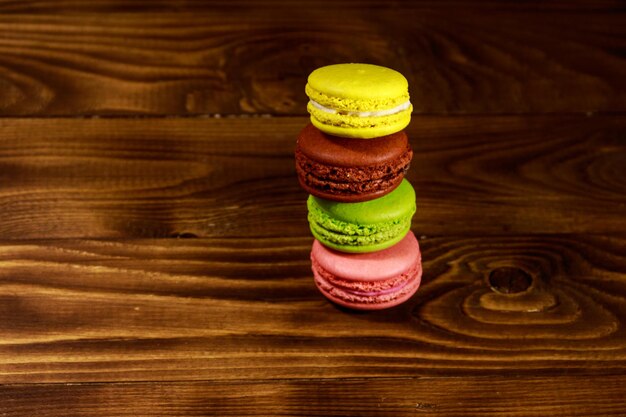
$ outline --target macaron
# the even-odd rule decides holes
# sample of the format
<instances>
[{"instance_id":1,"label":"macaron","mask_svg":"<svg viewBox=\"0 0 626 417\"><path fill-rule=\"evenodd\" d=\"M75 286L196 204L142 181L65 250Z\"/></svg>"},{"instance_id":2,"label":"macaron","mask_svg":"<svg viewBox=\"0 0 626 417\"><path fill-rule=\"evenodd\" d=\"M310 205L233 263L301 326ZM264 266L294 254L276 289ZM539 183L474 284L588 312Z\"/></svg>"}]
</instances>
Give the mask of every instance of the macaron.
<instances>
[{"instance_id":1,"label":"macaron","mask_svg":"<svg viewBox=\"0 0 626 417\"><path fill-rule=\"evenodd\" d=\"M409 231L399 243L384 250L372 253L358 254L347 254L329 249L315 239L311 253L312 268L315 284L324 296L335 303L345 307L362 310L374 310L387 308L398 305L411 297L419 287L422 273L421 256L418 243L413 233Z\"/></svg>"},{"instance_id":2,"label":"macaron","mask_svg":"<svg viewBox=\"0 0 626 417\"><path fill-rule=\"evenodd\" d=\"M368 140L331 136L308 124L299 134L295 152L297 173L300 184L308 192L317 197L340 202L359 202L374 199L389 193L399 185L409 167L413 154L406 134L402 131L390 135Z\"/></svg>"},{"instance_id":3,"label":"macaron","mask_svg":"<svg viewBox=\"0 0 626 417\"><path fill-rule=\"evenodd\" d=\"M385 196L369 201L353 203L342 203L316 197L312 195L307 199L308 219L311 231L315 238L328 247L342 252L357 253L363 253L383 250L399 242L410 230L411 219L416 210L415 195L414 189L407 180L403 179L397 188Z\"/></svg>"},{"instance_id":4,"label":"macaron","mask_svg":"<svg viewBox=\"0 0 626 417\"><path fill-rule=\"evenodd\" d=\"M309 75L305 91L310 100L307 106L313 124L325 133L336 136L366 139L389 135L405 128L410 122L412 107L409 99L408 82L402 74L389 68L370 64L350 63L325 66L315 70Z\"/></svg>"}]
</instances>

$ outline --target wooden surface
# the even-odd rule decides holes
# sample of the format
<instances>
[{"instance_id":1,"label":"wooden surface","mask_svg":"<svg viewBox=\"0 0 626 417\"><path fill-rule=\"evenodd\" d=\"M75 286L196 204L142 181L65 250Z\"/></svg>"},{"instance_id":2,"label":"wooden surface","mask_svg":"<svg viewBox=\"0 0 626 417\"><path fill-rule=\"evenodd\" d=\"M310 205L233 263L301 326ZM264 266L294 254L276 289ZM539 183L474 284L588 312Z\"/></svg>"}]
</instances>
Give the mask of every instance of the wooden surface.
<instances>
[{"instance_id":1,"label":"wooden surface","mask_svg":"<svg viewBox=\"0 0 626 417\"><path fill-rule=\"evenodd\" d=\"M31 415L45 417L74 415L87 416L204 416L208 415L231 416L292 416L296 415L317 416L336 416L355 415L367 417L400 416L405 417L438 416L523 415L601 417L622 415L626 404L623 394L623 377L609 375L600 377L595 376L583 378L570 376L557 379L548 377L474 377L439 379L425 378L364 380L360 379L340 380L336 379L320 382L308 380L282 380L216 383L207 381L196 383L169 382L158 384L135 383L129 384L107 384L11 386L0 392L0 400L10 411L4 415L9 417Z\"/></svg>"},{"instance_id":2,"label":"wooden surface","mask_svg":"<svg viewBox=\"0 0 626 417\"><path fill-rule=\"evenodd\" d=\"M626 369L624 314L626 307L626 237L563 235L516 235L495 237L437 237L421 239L425 273L419 293L408 302L389 311L364 314L338 309L321 298L312 282L309 263L310 238L265 238L112 240L68 240L7 242L0 247L3 317L13 317L2 325L3 342L0 349L3 382L62 382L303 378L399 377L476 375L616 373ZM494 273L505 268L521 269L529 278L523 292L505 294L514 283L495 281Z\"/></svg>"},{"instance_id":3,"label":"wooden surface","mask_svg":"<svg viewBox=\"0 0 626 417\"><path fill-rule=\"evenodd\" d=\"M0 236L5 239L45 238L118 238L194 236L201 237L281 237L310 236L306 215L306 194L298 185L293 154L297 132L308 122L305 117L286 118L150 119L6 119L0 122L4 138L0 141L0 166L5 185L0 190ZM418 210L414 218L414 231L424 235L528 233L626 233L624 214L626 196L626 116L414 116L408 131L415 154L408 177L416 189Z\"/></svg>"},{"instance_id":4,"label":"wooden surface","mask_svg":"<svg viewBox=\"0 0 626 417\"><path fill-rule=\"evenodd\" d=\"M570 7L562 2L546 6L534 1L522 6L507 2L479 1L468 7L464 2L434 1L400 2L365 2L351 1L323 3L316 1L291 9L277 1L240 1L220 7L197 1L5 1L0 2L0 115L163 115L232 114L304 114L306 102L303 87L309 72L324 64L352 61L391 65L407 75L416 113L484 113L609 112L626 110L626 69L623 62L626 34L621 2L577 2ZM331 13L328 8L338 8L341 12Z\"/></svg>"},{"instance_id":5,"label":"wooden surface","mask_svg":"<svg viewBox=\"0 0 626 417\"><path fill-rule=\"evenodd\" d=\"M27 416L605 416L626 416L626 35L626 15L622 2L376 1L304 2L296 9L279 0L263 2L0 0L0 361L0 416ZM297 185L293 157L296 134L307 122L303 89L307 74L318 65L351 61L379 63L399 69L409 78L415 113L408 131L415 155L408 177L416 188L418 209L412 227L420 239L424 262L423 286L409 302L387 311L358 313L335 307L320 296L313 283L308 256L312 240L306 220L305 193Z\"/></svg>"}]
</instances>

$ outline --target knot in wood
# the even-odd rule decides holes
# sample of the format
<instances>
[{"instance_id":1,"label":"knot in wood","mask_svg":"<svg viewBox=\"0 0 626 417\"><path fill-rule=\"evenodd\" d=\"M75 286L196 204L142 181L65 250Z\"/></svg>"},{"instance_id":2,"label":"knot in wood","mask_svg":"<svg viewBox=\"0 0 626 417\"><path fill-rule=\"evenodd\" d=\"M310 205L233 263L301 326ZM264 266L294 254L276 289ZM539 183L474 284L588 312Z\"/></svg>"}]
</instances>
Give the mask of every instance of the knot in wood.
<instances>
[{"instance_id":1,"label":"knot in wood","mask_svg":"<svg viewBox=\"0 0 626 417\"><path fill-rule=\"evenodd\" d=\"M505 294L513 294L526 291L532 285L532 278L527 272L519 268L511 267L501 267L492 271L489 276L489 283L492 290L498 293Z\"/></svg>"}]
</instances>

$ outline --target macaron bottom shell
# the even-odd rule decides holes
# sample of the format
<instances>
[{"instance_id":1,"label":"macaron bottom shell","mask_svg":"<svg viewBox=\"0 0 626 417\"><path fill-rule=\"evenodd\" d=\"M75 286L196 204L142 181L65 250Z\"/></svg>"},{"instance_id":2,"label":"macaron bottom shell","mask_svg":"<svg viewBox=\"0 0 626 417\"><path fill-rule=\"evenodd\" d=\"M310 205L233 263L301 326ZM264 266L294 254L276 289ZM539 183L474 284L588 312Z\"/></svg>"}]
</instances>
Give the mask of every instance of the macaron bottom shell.
<instances>
[{"instance_id":1,"label":"macaron bottom shell","mask_svg":"<svg viewBox=\"0 0 626 417\"><path fill-rule=\"evenodd\" d=\"M368 235L346 234L341 234L325 228L321 226L316 221L310 221L310 228L311 232L316 239L326 246L341 252L352 253L363 253L379 251L391 247L403 239L410 229L411 225L410 217L398 223L391 223L383 225L375 225L379 231Z\"/></svg>"},{"instance_id":2,"label":"macaron bottom shell","mask_svg":"<svg viewBox=\"0 0 626 417\"><path fill-rule=\"evenodd\" d=\"M320 110L316 109L309 105L308 110L311 115L310 120L313 125L325 133L336 136L350 138L371 139L392 134L400 131L407 127L411 118L412 106L406 110L392 115L364 117L327 113Z\"/></svg>"},{"instance_id":3,"label":"macaron bottom shell","mask_svg":"<svg viewBox=\"0 0 626 417\"><path fill-rule=\"evenodd\" d=\"M299 174L298 179L301 187L310 194L320 198L342 202L350 203L367 201L381 197L391 192L399 186L404 176L404 172L393 177L379 180L359 183L335 183L328 181L324 182L315 178L312 178L305 173L301 173L300 169L296 168Z\"/></svg>"},{"instance_id":4,"label":"macaron bottom shell","mask_svg":"<svg viewBox=\"0 0 626 417\"><path fill-rule=\"evenodd\" d=\"M366 298L361 296L353 296L349 298L344 295L339 296L335 295L334 287L329 286L320 279L319 275L314 272L316 286L325 297L334 303L351 309L360 310L380 310L394 307L403 303L412 297L419 287L421 279L421 269L418 274L413 278L409 284L396 294L388 294L384 296L388 301L381 301L375 296L371 296Z\"/></svg>"}]
</instances>

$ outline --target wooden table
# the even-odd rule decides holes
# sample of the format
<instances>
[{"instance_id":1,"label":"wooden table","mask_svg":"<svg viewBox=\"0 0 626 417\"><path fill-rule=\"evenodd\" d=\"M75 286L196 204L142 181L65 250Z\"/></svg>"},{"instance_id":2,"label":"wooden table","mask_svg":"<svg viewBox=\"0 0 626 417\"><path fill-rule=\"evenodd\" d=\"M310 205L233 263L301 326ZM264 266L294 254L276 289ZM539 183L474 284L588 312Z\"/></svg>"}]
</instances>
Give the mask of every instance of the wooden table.
<instances>
[{"instance_id":1,"label":"wooden table","mask_svg":"<svg viewBox=\"0 0 626 417\"><path fill-rule=\"evenodd\" d=\"M626 13L622 2L377 1L301 2L297 8L279 0L217 2L154 0L120 1L0 0L0 416L479 416L625 416L626 410ZM306 218L305 193L297 185L293 157L296 133L307 123L304 89L307 73L324 64L353 61L384 64L408 75L415 114L408 131L416 154L408 177L417 190L418 209L413 222L425 259L423 286L408 303L387 311L354 314L325 301L313 285L308 256L312 240Z\"/></svg>"}]
</instances>

